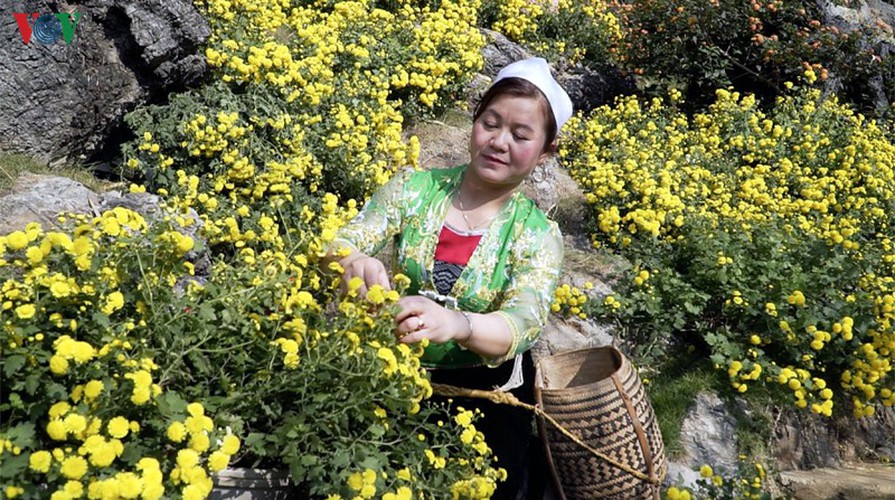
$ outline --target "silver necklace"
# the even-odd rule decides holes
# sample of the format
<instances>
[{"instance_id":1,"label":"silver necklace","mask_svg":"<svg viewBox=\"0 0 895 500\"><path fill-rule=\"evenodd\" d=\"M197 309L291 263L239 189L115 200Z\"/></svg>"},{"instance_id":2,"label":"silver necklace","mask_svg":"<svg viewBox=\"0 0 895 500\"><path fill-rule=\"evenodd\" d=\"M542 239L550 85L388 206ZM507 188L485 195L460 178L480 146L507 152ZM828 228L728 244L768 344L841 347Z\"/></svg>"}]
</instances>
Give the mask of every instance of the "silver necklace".
<instances>
[{"instance_id":1,"label":"silver necklace","mask_svg":"<svg viewBox=\"0 0 895 500\"><path fill-rule=\"evenodd\" d=\"M496 216L500 211L496 212L486 220L481 223L477 225L472 224L467 216L467 211L464 207L461 194L459 188L457 191L457 198L461 214L466 224L469 231L473 231L482 226L488 225Z\"/></svg>"}]
</instances>

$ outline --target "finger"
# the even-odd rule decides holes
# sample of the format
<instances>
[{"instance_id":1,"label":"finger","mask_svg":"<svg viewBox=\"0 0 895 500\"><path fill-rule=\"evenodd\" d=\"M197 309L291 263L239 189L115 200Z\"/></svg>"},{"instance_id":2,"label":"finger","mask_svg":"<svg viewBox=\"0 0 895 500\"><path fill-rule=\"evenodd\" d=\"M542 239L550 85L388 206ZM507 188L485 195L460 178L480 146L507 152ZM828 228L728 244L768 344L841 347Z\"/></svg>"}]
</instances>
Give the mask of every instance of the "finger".
<instances>
[{"instance_id":1,"label":"finger","mask_svg":"<svg viewBox=\"0 0 895 500\"><path fill-rule=\"evenodd\" d=\"M418 326L418 323L415 319L415 315L403 321L398 323L396 330L399 334L401 336L411 333L417 330Z\"/></svg>"},{"instance_id":2,"label":"finger","mask_svg":"<svg viewBox=\"0 0 895 500\"><path fill-rule=\"evenodd\" d=\"M398 341L405 344L410 344L418 342L424 338L426 330L419 330L411 332L399 337Z\"/></svg>"},{"instance_id":3,"label":"finger","mask_svg":"<svg viewBox=\"0 0 895 500\"><path fill-rule=\"evenodd\" d=\"M378 271L374 265L368 265L364 267L362 276L364 281L365 285L370 286L378 283Z\"/></svg>"},{"instance_id":4,"label":"finger","mask_svg":"<svg viewBox=\"0 0 895 500\"><path fill-rule=\"evenodd\" d=\"M379 274L379 283L383 288L383 289L387 291L391 289L391 286L389 281L389 277L387 271L383 268Z\"/></svg>"},{"instance_id":5,"label":"finger","mask_svg":"<svg viewBox=\"0 0 895 500\"><path fill-rule=\"evenodd\" d=\"M399 323L412 316L416 316L420 315L424 312L422 308L418 304L413 302L413 301L401 303L399 300L399 306L401 309L395 317L395 321Z\"/></svg>"}]
</instances>

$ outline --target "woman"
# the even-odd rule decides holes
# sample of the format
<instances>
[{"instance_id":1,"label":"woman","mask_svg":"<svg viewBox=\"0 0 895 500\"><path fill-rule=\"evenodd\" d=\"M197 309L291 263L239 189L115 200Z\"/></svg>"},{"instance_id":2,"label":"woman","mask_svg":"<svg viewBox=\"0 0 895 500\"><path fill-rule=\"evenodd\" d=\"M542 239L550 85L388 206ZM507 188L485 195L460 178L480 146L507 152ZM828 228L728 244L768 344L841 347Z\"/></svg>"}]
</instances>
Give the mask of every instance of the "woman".
<instances>
[{"instance_id":1,"label":"woman","mask_svg":"<svg viewBox=\"0 0 895 500\"><path fill-rule=\"evenodd\" d=\"M425 172L401 172L375 193L359 215L339 231L333 247L347 247L350 253L340 260L344 283L356 276L364 281L359 293L376 284L390 288L386 266L373 256L391 239L395 243L392 269L412 278L406 296L399 301L400 311L396 318L396 335L400 342L414 343L426 338L431 341L421 362L431 370L432 381L470 388L510 390L522 400L531 401L532 378L529 351L545 324L562 263L563 246L559 227L518 190L524 179L556 150L556 134L572 114L572 101L553 78L545 60L536 58L515 62L502 69L474 111L468 165ZM495 498L524 498L527 480L526 465L537 446L530 446L532 416L527 410L475 400L456 401L457 406L481 408L485 416L476 423L508 475L507 481L499 485Z\"/></svg>"}]
</instances>

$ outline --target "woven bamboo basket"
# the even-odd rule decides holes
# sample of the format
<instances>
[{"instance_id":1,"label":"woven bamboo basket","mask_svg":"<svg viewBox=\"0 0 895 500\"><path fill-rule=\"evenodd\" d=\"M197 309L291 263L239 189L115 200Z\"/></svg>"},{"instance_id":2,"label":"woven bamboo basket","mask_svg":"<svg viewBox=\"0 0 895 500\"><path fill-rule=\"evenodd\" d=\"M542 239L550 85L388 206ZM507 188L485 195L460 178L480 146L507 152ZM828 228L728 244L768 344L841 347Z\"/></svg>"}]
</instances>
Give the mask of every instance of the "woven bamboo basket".
<instances>
[{"instance_id":1,"label":"woven bamboo basket","mask_svg":"<svg viewBox=\"0 0 895 500\"><path fill-rule=\"evenodd\" d=\"M539 428L559 496L565 500L604 498L625 500L654 498L658 500L661 483L668 471L662 438L652 406L635 369L624 355L614 346L570 351L541 359L537 364L535 380L535 399L550 423L539 417Z\"/></svg>"}]
</instances>

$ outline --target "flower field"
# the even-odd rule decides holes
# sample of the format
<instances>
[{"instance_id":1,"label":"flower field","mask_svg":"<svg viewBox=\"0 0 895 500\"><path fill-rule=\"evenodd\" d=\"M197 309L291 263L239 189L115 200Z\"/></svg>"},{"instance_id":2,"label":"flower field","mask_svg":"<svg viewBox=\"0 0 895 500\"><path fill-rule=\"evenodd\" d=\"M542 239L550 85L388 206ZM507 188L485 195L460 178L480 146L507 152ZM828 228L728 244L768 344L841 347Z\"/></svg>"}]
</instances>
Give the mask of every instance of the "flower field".
<instances>
[{"instance_id":1,"label":"flower field","mask_svg":"<svg viewBox=\"0 0 895 500\"><path fill-rule=\"evenodd\" d=\"M5 320L3 339L3 495L12 498L204 498L212 491L212 473L230 465L288 468L306 496L341 498L408 498L453 492L459 498L488 498L501 476L468 410L452 415L421 402L432 393L418 359L422 347L396 346L390 326L398 293L375 290L364 300L339 296L334 273L320 267L321 249L340 225L357 213L357 205L400 166L417 164L418 142L402 138L404 117L428 115L451 104L462 85L481 65L482 36L471 26L477 6L459 1L436 8L408 3L385 9L357 1L289 8L288 2L218 2L200 3L215 32L205 51L216 81L173 99L167 106L138 109L128 118L138 138L126 147L125 171L137 193L148 190L164 198L162 214L150 221L121 207L96 218L62 216L58 232L35 224L2 238ZM211 255L211 276L196 276L197 258Z\"/></svg>"},{"instance_id":2,"label":"flower field","mask_svg":"<svg viewBox=\"0 0 895 500\"><path fill-rule=\"evenodd\" d=\"M893 406L892 363L895 346L895 245L892 215L895 208L895 148L883 128L812 89L794 89L792 95L779 100L770 114L757 109L755 98L720 89L712 107L689 120L673 106L680 94L672 92L667 102L625 99L574 124L563 154L572 176L581 184L594 211L594 244L620 252L635 264L631 279L600 305L604 314L618 317L642 347L663 350L672 338L707 349L717 367L727 371L733 388L742 394L754 386L782 393L798 407L831 417L837 397L856 416L871 415L876 405Z\"/></svg>"},{"instance_id":3,"label":"flower field","mask_svg":"<svg viewBox=\"0 0 895 500\"><path fill-rule=\"evenodd\" d=\"M374 288L366 298L338 295L337 265L322 266L322 249L376 188L402 166L418 166L419 140L406 136L407 126L465 102L465 86L483 66L481 25L496 29L550 57L584 64L601 59L633 62L632 13L611 3L448 0L317 1L197 0L214 31L204 50L212 75L207 84L127 115L136 139L124 145L121 172L134 193L155 193L163 202L158 213L142 215L120 207L96 217L62 214L54 227L33 224L0 238L1 294L0 496L11 498L206 498L213 486L213 474L230 465L287 468L305 497L329 498L488 498L504 474L476 428L474 412L428 406L431 387L418 359L423 348L395 344L391 326L398 292ZM892 367L895 348L895 144L891 123L865 116L820 90L819 68L797 64L801 79L785 87L772 105L737 89L715 89L706 108L691 113L683 93L672 87L663 99L632 95L572 119L562 137L561 159L587 196L592 241L599 252L619 253L634 265L612 296L598 299L568 284L556 291L555 313L615 319L645 365L676 349L706 355L743 398L759 391L819 415L863 417L895 402Z\"/></svg>"}]
</instances>

